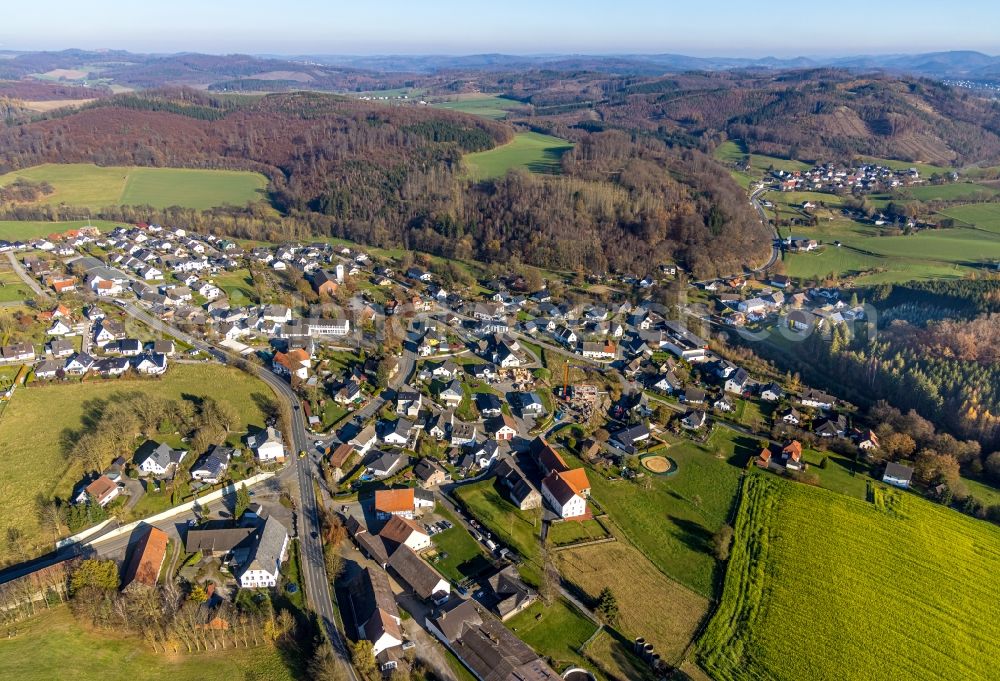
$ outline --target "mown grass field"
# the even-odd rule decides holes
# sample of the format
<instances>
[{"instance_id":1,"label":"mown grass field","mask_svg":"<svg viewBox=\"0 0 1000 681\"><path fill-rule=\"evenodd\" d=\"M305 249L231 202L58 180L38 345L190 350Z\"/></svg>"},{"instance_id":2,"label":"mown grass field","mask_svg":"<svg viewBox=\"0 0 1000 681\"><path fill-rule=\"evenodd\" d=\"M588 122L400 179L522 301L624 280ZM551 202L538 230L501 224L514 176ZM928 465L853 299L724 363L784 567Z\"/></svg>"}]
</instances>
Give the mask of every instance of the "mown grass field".
<instances>
[{"instance_id":1,"label":"mown grass field","mask_svg":"<svg viewBox=\"0 0 1000 681\"><path fill-rule=\"evenodd\" d=\"M442 575L456 583L460 583L467 578L477 576L490 567L490 563L481 546L468 532L465 528L449 511L439 504L436 512L451 521L454 527L433 535L432 542L437 550L448 555L434 562L435 567Z\"/></svg>"},{"instance_id":2,"label":"mown grass field","mask_svg":"<svg viewBox=\"0 0 1000 681\"><path fill-rule=\"evenodd\" d=\"M996 660L1000 658L1000 529L904 492L895 492L896 503L881 509L871 502L754 473L747 480L720 607L699 642L699 662L718 681L745 679L881 680L958 678L970 681L996 678Z\"/></svg>"},{"instance_id":3,"label":"mown grass field","mask_svg":"<svg viewBox=\"0 0 1000 681\"><path fill-rule=\"evenodd\" d=\"M496 488L494 478L456 488L454 494L478 521L487 528L505 544L511 547L525 559L519 566L520 574L526 581L535 586L541 583L540 535L541 527L541 514L530 511L521 511L511 504Z\"/></svg>"},{"instance_id":4,"label":"mown grass field","mask_svg":"<svg viewBox=\"0 0 1000 681\"><path fill-rule=\"evenodd\" d=\"M996 195L998 190L988 186L965 182L955 182L937 185L928 184L910 187L900 192L901 197L908 195L920 201L945 200L950 201L957 200L979 194Z\"/></svg>"},{"instance_id":5,"label":"mown grass field","mask_svg":"<svg viewBox=\"0 0 1000 681\"><path fill-rule=\"evenodd\" d=\"M433 104L434 108L439 108L467 113L497 120L504 118L511 109L522 106L522 102L497 95L478 95L467 97L462 97Z\"/></svg>"},{"instance_id":6,"label":"mown grass field","mask_svg":"<svg viewBox=\"0 0 1000 681\"><path fill-rule=\"evenodd\" d=\"M1000 203L978 203L950 207L941 211L941 215L952 218L981 229L1000 234Z\"/></svg>"},{"instance_id":7,"label":"mown grass field","mask_svg":"<svg viewBox=\"0 0 1000 681\"><path fill-rule=\"evenodd\" d=\"M25 300L35 295L30 289L13 270L5 257L0 257L0 303Z\"/></svg>"},{"instance_id":8,"label":"mown grass field","mask_svg":"<svg viewBox=\"0 0 1000 681\"><path fill-rule=\"evenodd\" d=\"M468 154L463 157L469 177L477 181L504 176L511 169L520 168L536 173L555 174L560 172L560 160L562 155L572 147L571 143L563 139L533 132L517 133L511 142L487 151Z\"/></svg>"},{"instance_id":9,"label":"mown grass field","mask_svg":"<svg viewBox=\"0 0 1000 681\"><path fill-rule=\"evenodd\" d=\"M114 228L118 223L98 220L80 220L76 221L50 222L44 221L0 221L0 238L11 241L32 239L55 234L60 234L72 229L78 229L89 225L103 231L108 231Z\"/></svg>"},{"instance_id":10,"label":"mown grass field","mask_svg":"<svg viewBox=\"0 0 1000 681\"><path fill-rule=\"evenodd\" d=\"M228 204L241 205L263 199L267 181L265 177L257 173L239 171L140 167L101 167L89 164L44 164L0 176L0 187L21 177L36 182L49 182L56 191L38 200L40 204L51 205L65 204L96 209L113 205L150 205L156 208L165 208L175 205L200 210Z\"/></svg>"},{"instance_id":11,"label":"mown grass field","mask_svg":"<svg viewBox=\"0 0 1000 681\"><path fill-rule=\"evenodd\" d=\"M73 442L65 440L66 435L82 428L95 400L127 400L130 393L140 392L177 400L186 396L209 397L230 402L241 413L242 421L239 430L245 430L247 424L262 427L265 419L253 396L273 399L273 394L264 383L237 370L213 365L182 365L174 363L160 380L118 380L60 383L19 389L0 418L0 494L5 502L0 509L0 532L14 526L25 533L24 547L29 554L48 548L55 539L50 530L41 528L35 508L36 495L67 498L82 474L82 464L67 456ZM0 565L15 557L6 542L0 545ZM116 454L108 452L108 464Z\"/></svg>"},{"instance_id":12,"label":"mown grass field","mask_svg":"<svg viewBox=\"0 0 1000 681\"><path fill-rule=\"evenodd\" d=\"M913 235L879 236L879 227L857 223L844 218L830 221L821 221L817 227L798 227L782 229L782 234L818 239L827 245L821 250L810 253L787 253L784 259L787 274L794 277L820 278L832 273L837 277L856 276L859 283L880 283L935 278L962 277L1000 258L1000 236L982 230L962 227L937 230L923 230ZM839 248L832 244L839 240L843 245Z\"/></svg>"},{"instance_id":13,"label":"mown grass field","mask_svg":"<svg viewBox=\"0 0 1000 681\"><path fill-rule=\"evenodd\" d=\"M606 538L608 534L604 527L595 519L589 519L581 521L569 521L551 524L547 536L554 546L561 546L586 541Z\"/></svg>"},{"instance_id":14,"label":"mown grass field","mask_svg":"<svg viewBox=\"0 0 1000 681\"><path fill-rule=\"evenodd\" d=\"M554 669L561 671L569 666L593 667L577 651L596 632L597 626L564 600L560 599L548 605L539 600L524 611L509 619L505 624L520 638L542 656L550 660Z\"/></svg>"},{"instance_id":15,"label":"mown grass field","mask_svg":"<svg viewBox=\"0 0 1000 681\"><path fill-rule=\"evenodd\" d=\"M737 438L732 431L719 429L704 447L686 439L662 452L677 462L679 472L669 477L648 475L641 483L619 479L612 482L595 470L589 471L593 497L608 514L613 524L663 572L706 598L712 598L716 576L716 561L711 551L711 536L727 521L735 500L742 466L755 452L750 443Z\"/></svg>"},{"instance_id":16,"label":"mown grass field","mask_svg":"<svg viewBox=\"0 0 1000 681\"><path fill-rule=\"evenodd\" d=\"M664 660L673 664L679 663L685 649L708 611L708 600L668 578L637 549L625 540L562 550L555 553L556 564L562 576L584 594L585 599L595 604L603 588L611 588L619 607L619 614L616 626L630 640L641 636L653 645Z\"/></svg>"},{"instance_id":17,"label":"mown grass field","mask_svg":"<svg viewBox=\"0 0 1000 681\"><path fill-rule=\"evenodd\" d=\"M163 655L150 652L145 642L108 629L93 630L78 622L70 613L67 606L59 606L16 625L17 636L0 638L0 678L24 681L49 681L56 679L79 681L217 681L251 680L290 681L296 677L276 649L269 645L253 648L184 655Z\"/></svg>"}]
</instances>

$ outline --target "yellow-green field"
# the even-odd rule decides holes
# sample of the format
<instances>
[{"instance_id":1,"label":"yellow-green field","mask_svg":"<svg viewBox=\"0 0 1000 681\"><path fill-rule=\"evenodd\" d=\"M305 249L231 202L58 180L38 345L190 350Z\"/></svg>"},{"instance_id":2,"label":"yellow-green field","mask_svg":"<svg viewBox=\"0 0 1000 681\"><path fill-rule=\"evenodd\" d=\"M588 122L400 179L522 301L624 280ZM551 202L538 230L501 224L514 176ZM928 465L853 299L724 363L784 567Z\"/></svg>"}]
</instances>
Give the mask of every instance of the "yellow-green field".
<instances>
[{"instance_id":1,"label":"yellow-green field","mask_svg":"<svg viewBox=\"0 0 1000 681\"><path fill-rule=\"evenodd\" d=\"M517 133L512 141L488 151L467 154L463 158L469 176L476 181L501 177L511 169L520 168L536 173L554 174L561 172L560 159L565 152L572 148L572 144L560 138L533 132Z\"/></svg>"},{"instance_id":2,"label":"yellow-green field","mask_svg":"<svg viewBox=\"0 0 1000 681\"><path fill-rule=\"evenodd\" d=\"M720 606L699 642L699 662L718 681L745 679L867 681L954 679L973 681L996 678L996 662L1000 657L1000 529L908 493L879 491L874 498L887 501L881 505L758 473L749 475L735 525L735 538Z\"/></svg>"},{"instance_id":3,"label":"yellow-green field","mask_svg":"<svg viewBox=\"0 0 1000 681\"><path fill-rule=\"evenodd\" d=\"M106 629L94 630L78 622L71 614L67 606L59 606L16 625L16 636L0 638L0 678L23 681L48 681L55 679L78 681L206 681L232 681L246 679L267 679L271 681L291 681L295 677L284 661L280 652L271 645L183 655L154 654L143 641Z\"/></svg>"},{"instance_id":4,"label":"yellow-green field","mask_svg":"<svg viewBox=\"0 0 1000 681\"><path fill-rule=\"evenodd\" d=\"M150 205L156 208L179 206L196 209L206 209L227 204L240 206L263 199L267 179L258 173L222 170L132 167L103 167L87 164L44 164L0 176L0 187L21 178L36 182L48 182L55 188L54 192L40 199L40 203L48 205L63 204L97 209L114 205Z\"/></svg>"},{"instance_id":5,"label":"yellow-green field","mask_svg":"<svg viewBox=\"0 0 1000 681\"><path fill-rule=\"evenodd\" d=\"M50 530L41 528L34 505L37 495L67 497L82 474L82 464L71 457L72 441L66 442L67 435L81 428L94 400L128 399L127 394L138 391L178 400L185 396L212 397L232 403L242 416L241 430L248 424L263 426L264 416L253 396L258 395L273 399L273 394L264 383L237 370L213 365L182 365L174 363L161 380L118 380L58 383L19 389L0 418L0 496L5 502L0 508L0 532L14 526L25 533L24 546L28 554L50 547L55 538ZM0 565L15 557L6 542L0 545ZM115 454L108 452L108 464Z\"/></svg>"}]
</instances>

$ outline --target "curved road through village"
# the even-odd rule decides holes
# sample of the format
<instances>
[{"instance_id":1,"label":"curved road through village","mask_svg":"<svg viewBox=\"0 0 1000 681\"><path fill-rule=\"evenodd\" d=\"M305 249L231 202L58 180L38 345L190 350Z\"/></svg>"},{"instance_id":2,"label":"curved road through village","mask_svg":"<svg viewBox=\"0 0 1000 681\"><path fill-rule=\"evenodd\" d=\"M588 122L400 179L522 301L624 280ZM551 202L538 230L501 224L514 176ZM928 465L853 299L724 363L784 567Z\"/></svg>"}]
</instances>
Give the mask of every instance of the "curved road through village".
<instances>
[{"instance_id":1,"label":"curved road through village","mask_svg":"<svg viewBox=\"0 0 1000 681\"><path fill-rule=\"evenodd\" d=\"M299 499L297 503L302 576L309 607L317 614L334 649L346 666L353 681L357 681L346 645L337 625L336 609L326 568L320 534L319 508L313 483L315 473L311 457L298 458L297 452L309 450L310 444L306 431L303 413L299 407L297 397L290 384L266 368L247 362L249 369L270 386L278 398L287 405L291 416L290 433L286 433L291 463L298 483ZM167 324L132 304L120 302L121 307L130 315L153 329L189 344L225 364L231 363L232 356L227 352Z\"/></svg>"}]
</instances>

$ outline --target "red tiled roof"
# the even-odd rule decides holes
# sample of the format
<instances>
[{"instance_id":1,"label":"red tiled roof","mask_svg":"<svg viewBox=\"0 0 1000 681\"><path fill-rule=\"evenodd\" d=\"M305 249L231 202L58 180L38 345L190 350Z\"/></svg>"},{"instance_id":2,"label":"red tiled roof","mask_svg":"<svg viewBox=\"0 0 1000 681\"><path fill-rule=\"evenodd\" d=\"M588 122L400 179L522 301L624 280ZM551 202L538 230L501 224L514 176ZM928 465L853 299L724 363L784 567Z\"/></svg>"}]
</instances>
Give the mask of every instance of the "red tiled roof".
<instances>
[{"instance_id":1,"label":"red tiled roof","mask_svg":"<svg viewBox=\"0 0 1000 681\"><path fill-rule=\"evenodd\" d=\"M375 494L375 509L380 512L387 513L396 513L408 511L413 511L415 503L414 500L414 491L411 487L406 489L386 490L378 490Z\"/></svg>"},{"instance_id":2,"label":"red tiled roof","mask_svg":"<svg viewBox=\"0 0 1000 681\"><path fill-rule=\"evenodd\" d=\"M165 556L168 540L167 535L161 530L155 527L150 527L146 535L139 540L133 549L133 553L123 578L123 589L134 583L152 587L156 585L160 569Z\"/></svg>"}]
</instances>

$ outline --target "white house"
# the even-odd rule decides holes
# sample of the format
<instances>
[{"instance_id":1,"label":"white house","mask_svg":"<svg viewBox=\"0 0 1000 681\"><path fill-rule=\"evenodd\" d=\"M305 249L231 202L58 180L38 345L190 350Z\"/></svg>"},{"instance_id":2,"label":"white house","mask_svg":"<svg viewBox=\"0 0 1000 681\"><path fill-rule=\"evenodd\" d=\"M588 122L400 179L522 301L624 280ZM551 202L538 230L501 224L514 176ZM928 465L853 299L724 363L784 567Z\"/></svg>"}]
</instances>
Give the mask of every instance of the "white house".
<instances>
[{"instance_id":1,"label":"white house","mask_svg":"<svg viewBox=\"0 0 1000 681\"><path fill-rule=\"evenodd\" d=\"M188 452L175 450L165 444L152 441L147 441L136 451L133 460L142 473L162 476L182 461Z\"/></svg>"},{"instance_id":2,"label":"white house","mask_svg":"<svg viewBox=\"0 0 1000 681\"><path fill-rule=\"evenodd\" d=\"M237 577L242 588L256 588L273 587L277 585L281 563L286 559L289 540L287 532L283 526L272 517L268 517L253 548L251 549L245 562L240 566Z\"/></svg>"},{"instance_id":3,"label":"white house","mask_svg":"<svg viewBox=\"0 0 1000 681\"><path fill-rule=\"evenodd\" d=\"M252 450L256 458L262 462L278 460L285 458L285 451L282 440L281 432L270 426L263 430L247 436L246 442L248 447Z\"/></svg>"},{"instance_id":4,"label":"white house","mask_svg":"<svg viewBox=\"0 0 1000 681\"><path fill-rule=\"evenodd\" d=\"M882 481L897 487L906 489L910 487L911 482L914 470L910 467L891 462L886 465L885 471L882 477Z\"/></svg>"},{"instance_id":5,"label":"white house","mask_svg":"<svg viewBox=\"0 0 1000 681\"><path fill-rule=\"evenodd\" d=\"M582 516L586 513L586 500L591 488L585 472L582 468L563 471L552 471L542 482L541 488L542 496L552 509L562 518L570 518Z\"/></svg>"},{"instance_id":6,"label":"white house","mask_svg":"<svg viewBox=\"0 0 1000 681\"><path fill-rule=\"evenodd\" d=\"M414 521L399 515L392 515L379 534L382 538L398 544L404 545L415 551L421 551L431 546L431 537Z\"/></svg>"}]
</instances>

